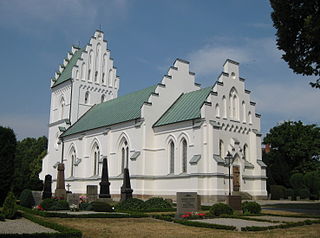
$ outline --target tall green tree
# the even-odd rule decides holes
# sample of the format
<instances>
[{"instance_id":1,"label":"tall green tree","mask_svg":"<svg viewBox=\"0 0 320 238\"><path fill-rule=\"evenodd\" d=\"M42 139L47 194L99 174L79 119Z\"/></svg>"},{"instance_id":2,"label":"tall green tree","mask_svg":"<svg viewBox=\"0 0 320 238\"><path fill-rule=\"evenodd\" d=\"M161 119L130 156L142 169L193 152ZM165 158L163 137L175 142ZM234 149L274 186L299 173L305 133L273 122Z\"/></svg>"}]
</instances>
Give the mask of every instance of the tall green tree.
<instances>
[{"instance_id":1,"label":"tall green tree","mask_svg":"<svg viewBox=\"0 0 320 238\"><path fill-rule=\"evenodd\" d=\"M15 173L14 187L13 188L16 195L18 195L25 189L38 190L42 190L42 181L37 177L41 171L42 159L46 155L47 147L47 142L48 144L47 138L43 136L38 138L26 138L18 142L17 145Z\"/></svg>"},{"instance_id":2,"label":"tall green tree","mask_svg":"<svg viewBox=\"0 0 320 238\"><path fill-rule=\"evenodd\" d=\"M16 149L16 137L13 130L9 128L5 128L0 126L0 205L1 207L7 194L10 190L12 184L14 171L14 165Z\"/></svg>"},{"instance_id":3,"label":"tall green tree","mask_svg":"<svg viewBox=\"0 0 320 238\"><path fill-rule=\"evenodd\" d=\"M316 0L270 0L271 6L274 9L271 15L276 31L278 49L285 51L282 57L288 64L291 69L297 74L319 76L320 74L320 37L319 39L320 31L320 1ZM316 82L310 82L311 86L318 88L320 88L320 79L317 79Z\"/></svg>"},{"instance_id":4,"label":"tall green tree","mask_svg":"<svg viewBox=\"0 0 320 238\"><path fill-rule=\"evenodd\" d=\"M264 155L263 161L268 165L268 175L269 177L268 184L277 184L287 186L289 186L289 178L291 174L298 171L302 168L307 172L318 169L320 164L319 160L320 150L320 128L315 125L305 125L300 121L297 122L287 121L277 126L273 127L263 140L264 144L271 144L271 149L269 153ZM305 166L303 165L310 165L310 163L315 165L313 167Z\"/></svg>"}]
</instances>

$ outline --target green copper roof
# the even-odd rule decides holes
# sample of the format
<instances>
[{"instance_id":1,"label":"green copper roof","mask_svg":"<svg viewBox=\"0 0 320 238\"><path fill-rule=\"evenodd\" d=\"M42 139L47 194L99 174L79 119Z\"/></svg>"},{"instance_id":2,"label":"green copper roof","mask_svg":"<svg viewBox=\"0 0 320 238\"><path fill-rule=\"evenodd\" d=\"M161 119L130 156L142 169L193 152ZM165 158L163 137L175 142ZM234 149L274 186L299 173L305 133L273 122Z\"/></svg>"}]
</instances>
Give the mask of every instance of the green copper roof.
<instances>
[{"instance_id":1,"label":"green copper roof","mask_svg":"<svg viewBox=\"0 0 320 238\"><path fill-rule=\"evenodd\" d=\"M154 125L154 127L185 121L200 118L202 113L200 111L202 106L212 89L212 87L208 87L203 89L183 94L179 97L176 101L161 117Z\"/></svg>"},{"instance_id":2,"label":"green copper roof","mask_svg":"<svg viewBox=\"0 0 320 238\"><path fill-rule=\"evenodd\" d=\"M145 89L110 100L100 104L94 106L86 113L73 125L64 133L63 132L62 137L89 130L119 123L140 118L141 116L141 108L144 102L147 102L149 97L155 90L158 85L154 85Z\"/></svg>"},{"instance_id":3,"label":"green copper roof","mask_svg":"<svg viewBox=\"0 0 320 238\"><path fill-rule=\"evenodd\" d=\"M73 55L68 63L65 67L63 71L61 73L57 80L53 85L52 87L54 87L70 79L71 79L72 75L72 70L75 65L76 64L78 59L81 57L81 53L85 50L85 46L84 48L77 50Z\"/></svg>"}]
</instances>

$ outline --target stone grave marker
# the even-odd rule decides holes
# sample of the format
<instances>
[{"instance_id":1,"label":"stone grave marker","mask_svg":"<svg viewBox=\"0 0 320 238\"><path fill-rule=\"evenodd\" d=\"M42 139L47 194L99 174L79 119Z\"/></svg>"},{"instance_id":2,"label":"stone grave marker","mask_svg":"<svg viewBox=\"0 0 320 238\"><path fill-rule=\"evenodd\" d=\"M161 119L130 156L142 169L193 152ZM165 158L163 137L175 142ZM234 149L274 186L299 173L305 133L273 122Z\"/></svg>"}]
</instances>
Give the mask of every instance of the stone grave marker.
<instances>
[{"instance_id":1,"label":"stone grave marker","mask_svg":"<svg viewBox=\"0 0 320 238\"><path fill-rule=\"evenodd\" d=\"M75 204L75 205L79 205L79 194L67 193L67 200L70 205Z\"/></svg>"},{"instance_id":2,"label":"stone grave marker","mask_svg":"<svg viewBox=\"0 0 320 238\"><path fill-rule=\"evenodd\" d=\"M98 186L96 185L87 185L87 196L88 202L96 201L98 198Z\"/></svg>"},{"instance_id":3,"label":"stone grave marker","mask_svg":"<svg viewBox=\"0 0 320 238\"><path fill-rule=\"evenodd\" d=\"M35 206L39 205L41 203L42 199L42 191L32 191L32 194L35 202Z\"/></svg>"},{"instance_id":4,"label":"stone grave marker","mask_svg":"<svg viewBox=\"0 0 320 238\"><path fill-rule=\"evenodd\" d=\"M180 218L180 214L181 215L187 212L198 212L200 208L201 201L200 200L200 196L198 196L196 192L177 192L177 207L176 218Z\"/></svg>"}]
</instances>

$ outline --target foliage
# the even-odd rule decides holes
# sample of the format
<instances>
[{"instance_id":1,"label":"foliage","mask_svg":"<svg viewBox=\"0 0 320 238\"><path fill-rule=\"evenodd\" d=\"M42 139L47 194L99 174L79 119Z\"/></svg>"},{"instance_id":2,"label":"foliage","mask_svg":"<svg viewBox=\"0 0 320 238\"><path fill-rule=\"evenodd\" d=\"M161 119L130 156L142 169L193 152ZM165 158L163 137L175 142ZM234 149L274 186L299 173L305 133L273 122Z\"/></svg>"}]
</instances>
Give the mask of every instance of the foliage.
<instances>
[{"instance_id":1,"label":"foliage","mask_svg":"<svg viewBox=\"0 0 320 238\"><path fill-rule=\"evenodd\" d=\"M16 199L13 193L11 192L9 192L5 200L3 205L3 209L2 211L5 217L6 218L10 219L14 219L16 216L17 210L16 203Z\"/></svg>"},{"instance_id":2,"label":"foliage","mask_svg":"<svg viewBox=\"0 0 320 238\"><path fill-rule=\"evenodd\" d=\"M314 172L309 172L305 174L303 180L304 178L304 183L305 185L309 190L311 194L310 198L313 199L319 199L320 187L320 172L318 171L312 171Z\"/></svg>"},{"instance_id":3,"label":"foliage","mask_svg":"<svg viewBox=\"0 0 320 238\"><path fill-rule=\"evenodd\" d=\"M310 193L308 189L306 188L301 188L303 189L299 189L298 192L299 195L301 199L308 199L310 197Z\"/></svg>"},{"instance_id":4,"label":"foliage","mask_svg":"<svg viewBox=\"0 0 320 238\"><path fill-rule=\"evenodd\" d=\"M320 76L320 56L319 58L320 44L319 38L320 32L320 26L319 9L320 5L318 0L298 0L294 1L270 0L273 11L271 15L274 25L277 30L276 34L278 49L285 51L282 57L288 64L291 69L296 73L304 75L309 75ZM319 79L314 83L310 84L314 87L320 88L320 83Z\"/></svg>"},{"instance_id":5,"label":"foliage","mask_svg":"<svg viewBox=\"0 0 320 238\"><path fill-rule=\"evenodd\" d=\"M304 181L303 177L304 178L303 174L299 173L294 173L296 174L291 175L290 180L290 185L291 185L293 189L300 189L304 188Z\"/></svg>"},{"instance_id":6,"label":"foliage","mask_svg":"<svg viewBox=\"0 0 320 238\"><path fill-rule=\"evenodd\" d=\"M172 208L172 205L166 200L160 197L154 197L149 199L148 200L144 202L146 203L144 205L146 209L157 209Z\"/></svg>"},{"instance_id":7,"label":"foliage","mask_svg":"<svg viewBox=\"0 0 320 238\"><path fill-rule=\"evenodd\" d=\"M92 203L91 201L91 206L92 206L91 210L98 212L111 212L113 211L112 207L108 203L100 201L93 201Z\"/></svg>"},{"instance_id":8,"label":"foliage","mask_svg":"<svg viewBox=\"0 0 320 238\"><path fill-rule=\"evenodd\" d=\"M16 149L16 144L17 144L15 135L12 129L8 128L5 128L0 126L0 165L1 163L0 170L0 206L2 205L7 193L10 189L12 184L15 164L14 164Z\"/></svg>"},{"instance_id":9,"label":"foliage","mask_svg":"<svg viewBox=\"0 0 320 238\"><path fill-rule=\"evenodd\" d=\"M88 210L86 211L91 210L92 210L92 206L91 203L85 202L83 202L79 204L79 209L82 210Z\"/></svg>"},{"instance_id":10,"label":"foliage","mask_svg":"<svg viewBox=\"0 0 320 238\"><path fill-rule=\"evenodd\" d=\"M49 199L44 199L40 204L41 207L45 210L53 211L58 210L69 210L69 205L67 201L62 199L52 198L47 198Z\"/></svg>"},{"instance_id":11,"label":"foliage","mask_svg":"<svg viewBox=\"0 0 320 238\"><path fill-rule=\"evenodd\" d=\"M121 211L135 211L144 210L145 208L145 204L143 200L135 198L131 198L127 200L125 200L121 202L116 205L116 210Z\"/></svg>"},{"instance_id":12,"label":"foliage","mask_svg":"<svg viewBox=\"0 0 320 238\"><path fill-rule=\"evenodd\" d=\"M174 219L174 222L180 224L190 226L200 227L209 228L217 229L232 230L236 230L236 227L234 226L223 225L217 224L213 224L201 222L186 220L179 219Z\"/></svg>"},{"instance_id":13,"label":"foliage","mask_svg":"<svg viewBox=\"0 0 320 238\"><path fill-rule=\"evenodd\" d=\"M271 185L270 187L271 199L274 200L279 200L281 198L285 198L285 187L281 185Z\"/></svg>"},{"instance_id":14,"label":"foliage","mask_svg":"<svg viewBox=\"0 0 320 238\"><path fill-rule=\"evenodd\" d=\"M228 205L223 203L217 203L215 204L211 207L209 211L211 215L218 216L225 214L230 215L234 214L233 213L233 209Z\"/></svg>"},{"instance_id":15,"label":"foliage","mask_svg":"<svg viewBox=\"0 0 320 238\"><path fill-rule=\"evenodd\" d=\"M285 190L285 198L289 199L287 198L291 197L292 200L294 197L294 190L290 188L286 189Z\"/></svg>"},{"instance_id":16,"label":"foliage","mask_svg":"<svg viewBox=\"0 0 320 238\"><path fill-rule=\"evenodd\" d=\"M4 221L5 219L5 217L3 213L1 211L0 214L0 221Z\"/></svg>"},{"instance_id":17,"label":"foliage","mask_svg":"<svg viewBox=\"0 0 320 238\"><path fill-rule=\"evenodd\" d=\"M261 210L261 205L256 202L252 202L246 201L242 203L241 207L244 214L260 214Z\"/></svg>"},{"instance_id":18,"label":"foliage","mask_svg":"<svg viewBox=\"0 0 320 238\"><path fill-rule=\"evenodd\" d=\"M24 189L20 195L19 199L20 201L20 205L26 207L31 208L35 205L35 201L33 197L32 192L30 189Z\"/></svg>"},{"instance_id":19,"label":"foliage","mask_svg":"<svg viewBox=\"0 0 320 238\"><path fill-rule=\"evenodd\" d=\"M43 184L41 180L39 180L38 176L41 171L42 161L43 158L46 154L48 140L45 136L37 138L26 138L18 142L15 163L15 173L14 177L15 177L13 189L15 194L20 194L23 189L42 190L42 186Z\"/></svg>"}]
</instances>

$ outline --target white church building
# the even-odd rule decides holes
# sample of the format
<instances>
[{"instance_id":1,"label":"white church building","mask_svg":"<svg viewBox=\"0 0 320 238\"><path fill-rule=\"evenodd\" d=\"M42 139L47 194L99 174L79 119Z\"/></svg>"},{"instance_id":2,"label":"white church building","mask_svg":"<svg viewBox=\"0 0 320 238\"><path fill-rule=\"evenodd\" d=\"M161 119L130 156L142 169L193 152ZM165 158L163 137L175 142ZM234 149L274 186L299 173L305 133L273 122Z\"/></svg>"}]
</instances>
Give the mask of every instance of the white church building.
<instances>
[{"instance_id":1,"label":"white church building","mask_svg":"<svg viewBox=\"0 0 320 238\"><path fill-rule=\"evenodd\" d=\"M74 193L85 193L87 185L98 185L101 179L102 163L103 157L108 159L111 196L116 199L120 196L124 168L129 168L133 193L135 197L146 198L157 196L175 199L176 192L196 192L201 195L202 201L210 202L224 199L229 192L229 180L228 167L225 162L225 157L229 151L235 159L231 167L231 189L233 193L244 193L257 199L266 198L266 167L262 160L261 149L260 116L256 111L255 103L249 99L251 92L245 88L245 80L239 76L239 63L227 59L223 66L223 71L211 87L201 88L195 80L195 73L189 71L189 62L177 59L158 84L118 97L120 82L103 33L97 30L84 48L72 47L51 82L51 98L48 153L44 159L40 178L43 179L46 174L52 175L54 182L57 175L57 164L64 160L66 184L70 184L70 190Z\"/></svg>"}]
</instances>

